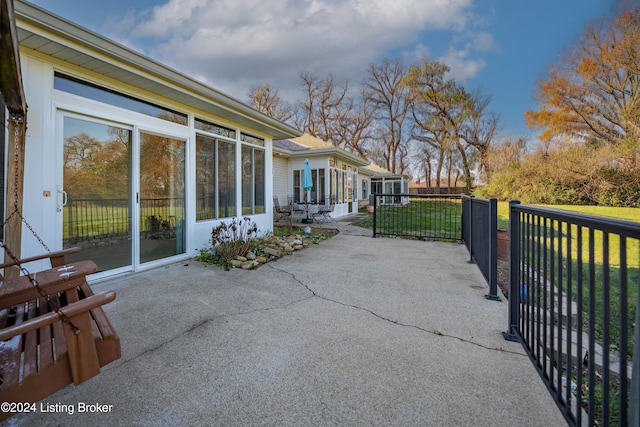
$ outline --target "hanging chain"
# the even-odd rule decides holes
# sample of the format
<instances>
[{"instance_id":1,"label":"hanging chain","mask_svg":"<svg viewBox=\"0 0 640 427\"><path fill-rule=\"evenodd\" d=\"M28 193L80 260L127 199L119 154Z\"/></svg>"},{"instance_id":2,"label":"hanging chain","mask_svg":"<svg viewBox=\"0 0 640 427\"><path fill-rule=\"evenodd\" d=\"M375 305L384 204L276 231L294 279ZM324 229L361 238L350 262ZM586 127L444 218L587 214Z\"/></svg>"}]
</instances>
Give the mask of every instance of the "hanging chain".
<instances>
[{"instance_id":1,"label":"hanging chain","mask_svg":"<svg viewBox=\"0 0 640 427\"><path fill-rule=\"evenodd\" d=\"M20 176L18 169L20 158L19 152L20 146L19 142L20 136L20 125L24 123L24 115L13 113L10 119L14 124L14 160L15 164L14 185L14 211L4 220L3 227L7 225L8 221L15 215L18 216L25 225L47 252L51 252L48 247L22 215L18 206L19 188L22 184L19 180ZM4 241L0 241L0 245L12 261L19 268L23 275L29 278L30 282L40 295L45 298L49 306L61 319L64 323L68 324L76 335L80 333L80 329L75 326L68 317L61 309L60 304L42 289L36 278L36 274L31 274L26 268L22 266L20 261L5 244Z\"/></svg>"},{"instance_id":2,"label":"hanging chain","mask_svg":"<svg viewBox=\"0 0 640 427\"><path fill-rule=\"evenodd\" d=\"M52 252L46 244L27 221L20 212L20 209L18 204L19 196L19 189L23 184L22 182L18 182L20 178L19 170L18 166L20 162L20 126L18 125L24 124L24 116L20 114L12 113L10 120L15 124L13 137L14 141L14 161L15 165L14 176L14 211L5 219L5 224L15 215L19 216L20 220L48 253Z\"/></svg>"}]
</instances>

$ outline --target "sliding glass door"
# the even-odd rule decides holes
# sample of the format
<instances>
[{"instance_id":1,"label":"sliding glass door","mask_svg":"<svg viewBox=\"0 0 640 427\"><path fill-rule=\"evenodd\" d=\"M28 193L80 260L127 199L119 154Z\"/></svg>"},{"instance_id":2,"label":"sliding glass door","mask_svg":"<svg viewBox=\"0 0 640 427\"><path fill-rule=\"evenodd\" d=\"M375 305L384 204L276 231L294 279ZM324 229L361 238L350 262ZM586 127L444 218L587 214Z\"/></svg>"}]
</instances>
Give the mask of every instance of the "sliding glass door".
<instances>
[{"instance_id":1,"label":"sliding glass door","mask_svg":"<svg viewBox=\"0 0 640 427\"><path fill-rule=\"evenodd\" d=\"M63 131L63 152L62 157L63 173L62 186L58 186L57 210L60 217L62 242L63 248L78 246L83 250L70 257L71 261L81 259L92 259L98 266L100 271L133 268L141 264L185 253L185 140L147 132L136 133L133 128L92 119L63 115L61 120Z\"/></svg>"},{"instance_id":2,"label":"sliding glass door","mask_svg":"<svg viewBox=\"0 0 640 427\"><path fill-rule=\"evenodd\" d=\"M65 116L63 126L64 141L63 148L63 188L58 187L58 212L62 214L62 232L63 248L78 246L83 250L70 258L94 260L101 271L132 265L132 242L131 164L132 130L115 125Z\"/></svg>"},{"instance_id":3,"label":"sliding glass door","mask_svg":"<svg viewBox=\"0 0 640 427\"><path fill-rule=\"evenodd\" d=\"M140 136L140 177L139 202L140 248L139 252L140 264L184 253L185 245L185 141L143 132Z\"/></svg>"}]
</instances>

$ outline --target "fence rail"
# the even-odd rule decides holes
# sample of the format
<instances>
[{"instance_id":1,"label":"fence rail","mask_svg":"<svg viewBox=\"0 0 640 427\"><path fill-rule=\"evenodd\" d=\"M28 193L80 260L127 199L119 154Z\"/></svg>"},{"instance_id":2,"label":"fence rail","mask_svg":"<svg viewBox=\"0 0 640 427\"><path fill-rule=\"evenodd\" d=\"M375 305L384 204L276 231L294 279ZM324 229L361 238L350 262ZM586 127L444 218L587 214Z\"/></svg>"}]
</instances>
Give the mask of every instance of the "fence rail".
<instances>
[{"instance_id":1,"label":"fence rail","mask_svg":"<svg viewBox=\"0 0 640 427\"><path fill-rule=\"evenodd\" d=\"M397 194L375 193L373 199L373 237L383 235L423 239L452 240L461 241L461 195L431 195ZM389 200L409 201L407 203L380 203Z\"/></svg>"},{"instance_id":2,"label":"fence rail","mask_svg":"<svg viewBox=\"0 0 640 427\"><path fill-rule=\"evenodd\" d=\"M640 397L640 357L634 347L640 340L640 298L638 288L640 225L636 223L520 204L513 201L510 206L510 226L509 330L504 333L506 339L521 340L535 366L571 425L640 425L638 416Z\"/></svg>"}]
</instances>

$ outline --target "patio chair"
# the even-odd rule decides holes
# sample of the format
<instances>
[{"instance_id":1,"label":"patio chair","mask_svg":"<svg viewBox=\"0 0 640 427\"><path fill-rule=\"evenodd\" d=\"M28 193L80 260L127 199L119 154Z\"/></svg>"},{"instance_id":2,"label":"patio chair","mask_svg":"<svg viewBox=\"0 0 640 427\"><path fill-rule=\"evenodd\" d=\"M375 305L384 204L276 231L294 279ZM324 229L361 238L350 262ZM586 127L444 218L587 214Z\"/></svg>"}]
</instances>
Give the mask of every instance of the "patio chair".
<instances>
[{"instance_id":1,"label":"patio chair","mask_svg":"<svg viewBox=\"0 0 640 427\"><path fill-rule=\"evenodd\" d=\"M278 221L284 218L286 218L290 224L291 222L291 205L284 206L280 206L278 197L273 197L274 209L274 220Z\"/></svg>"},{"instance_id":2,"label":"patio chair","mask_svg":"<svg viewBox=\"0 0 640 427\"><path fill-rule=\"evenodd\" d=\"M299 221L307 216L307 211L304 205L301 205L296 203L292 203L291 218L293 220Z\"/></svg>"},{"instance_id":3,"label":"patio chair","mask_svg":"<svg viewBox=\"0 0 640 427\"><path fill-rule=\"evenodd\" d=\"M334 204L329 205L320 205L317 212L313 216L314 220L319 223L324 222L328 222L333 223L333 218L331 215L335 208Z\"/></svg>"}]
</instances>

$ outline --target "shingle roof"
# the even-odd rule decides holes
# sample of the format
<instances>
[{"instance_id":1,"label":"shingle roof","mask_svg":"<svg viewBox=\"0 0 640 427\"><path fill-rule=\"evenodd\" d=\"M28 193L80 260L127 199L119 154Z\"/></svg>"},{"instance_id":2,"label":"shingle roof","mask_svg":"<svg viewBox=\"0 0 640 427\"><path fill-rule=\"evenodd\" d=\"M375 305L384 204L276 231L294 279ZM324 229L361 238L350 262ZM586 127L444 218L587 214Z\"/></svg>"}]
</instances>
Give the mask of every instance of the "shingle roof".
<instances>
[{"instance_id":1,"label":"shingle roof","mask_svg":"<svg viewBox=\"0 0 640 427\"><path fill-rule=\"evenodd\" d=\"M296 138L281 140L277 140L273 141L273 145L276 147L285 149L291 151L300 151L313 149L328 148L335 148L332 144L326 142L318 138L305 133L301 136Z\"/></svg>"}]
</instances>

